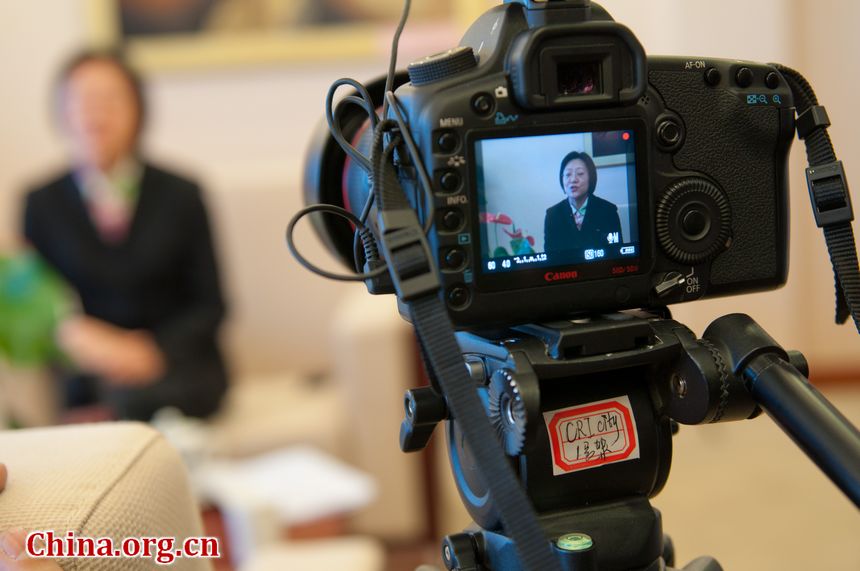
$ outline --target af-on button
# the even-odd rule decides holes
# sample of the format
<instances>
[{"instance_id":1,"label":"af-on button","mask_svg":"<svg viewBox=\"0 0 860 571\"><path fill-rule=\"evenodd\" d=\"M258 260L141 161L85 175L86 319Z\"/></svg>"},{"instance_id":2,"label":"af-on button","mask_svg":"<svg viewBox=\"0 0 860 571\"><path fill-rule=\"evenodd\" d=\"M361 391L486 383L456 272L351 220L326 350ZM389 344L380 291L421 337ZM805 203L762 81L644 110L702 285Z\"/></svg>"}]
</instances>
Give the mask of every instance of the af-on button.
<instances>
[{"instance_id":1,"label":"af-on button","mask_svg":"<svg viewBox=\"0 0 860 571\"><path fill-rule=\"evenodd\" d=\"M720 71L715 67L710 67L705 71L704 78L707 85L712 86L716 86L720 83L722 76Z\"/></svg>"}]
</instances>

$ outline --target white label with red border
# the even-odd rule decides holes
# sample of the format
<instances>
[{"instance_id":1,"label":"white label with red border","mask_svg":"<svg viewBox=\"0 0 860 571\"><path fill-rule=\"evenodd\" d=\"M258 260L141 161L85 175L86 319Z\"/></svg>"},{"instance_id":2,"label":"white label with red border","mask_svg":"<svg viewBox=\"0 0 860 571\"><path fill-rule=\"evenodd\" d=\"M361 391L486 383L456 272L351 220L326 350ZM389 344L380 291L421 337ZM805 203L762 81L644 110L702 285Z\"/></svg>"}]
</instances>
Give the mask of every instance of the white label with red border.
<instances>
[{"instance_id":1,"label":"white label with red border","mask_svg":"<svg viewBox=\"0 0 860 571\"><path fill-rule=\"evenodd\" d=\"M640 457L639 441L636 423L628 396L624 395L617 397L543 413L550 440L553 463L553 474L557 476L610 464L636 459Z\"/></svg>"}]
</instances>

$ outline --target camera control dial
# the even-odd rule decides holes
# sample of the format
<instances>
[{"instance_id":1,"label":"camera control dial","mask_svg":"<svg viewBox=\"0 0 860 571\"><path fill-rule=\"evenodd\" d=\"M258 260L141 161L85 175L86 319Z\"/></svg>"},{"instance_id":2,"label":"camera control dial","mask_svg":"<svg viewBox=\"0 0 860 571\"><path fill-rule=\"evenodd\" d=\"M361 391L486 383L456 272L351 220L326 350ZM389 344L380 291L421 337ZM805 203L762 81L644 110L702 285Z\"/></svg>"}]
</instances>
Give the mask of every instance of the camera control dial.
<instances>
[{"instance_id":1,"label":"camera control dial","mask_svg":"<svg viewBox=\"0 0 860 571\"><path fill-rule=\"evenodd\" d=\"M659 243L667 255L676 261L685 264L695 264L709 259L727 247L731 234L731 212L728 200L722 190L714 184L706 180L697 178L687 178L674 183L668 187L658 202L656 214L656 230Z\"/></svg>"},{"instance_id":2,"label":"camera control dial","mask_svg":"<svg viewBox=\"0 0 860 571\"><path fill-rule=\"evenodd\" d=\"M411 83L416 86L426 85L472 69L478 65L472 47L462 46L426 57L409 64L407 69Z\"/></svg>"}]
</instances>

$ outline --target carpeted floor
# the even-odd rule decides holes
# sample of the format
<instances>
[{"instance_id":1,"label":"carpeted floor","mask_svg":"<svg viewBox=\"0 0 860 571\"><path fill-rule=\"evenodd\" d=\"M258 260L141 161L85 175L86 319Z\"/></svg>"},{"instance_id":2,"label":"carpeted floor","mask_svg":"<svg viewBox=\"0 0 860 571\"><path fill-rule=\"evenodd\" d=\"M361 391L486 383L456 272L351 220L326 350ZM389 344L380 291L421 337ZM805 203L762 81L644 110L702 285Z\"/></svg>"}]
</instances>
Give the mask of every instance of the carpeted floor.
<instances>
[{"instance_id":1,"label":"carpeted floor","mask_svg":"<svg viewBox=\"0 0 860 571\"><path fill-rule=\"evenodd\" d=\"M673 467L666 488L652 503L663 512L665 530L674 540L680 566L700 555L713 555L727 571L860 571L860 512L766 415L754 420L706 426L682 427L675 439ZM823 391L854 425L860 425L860 389L834 388Z\"/></svg>"}]
</instances>

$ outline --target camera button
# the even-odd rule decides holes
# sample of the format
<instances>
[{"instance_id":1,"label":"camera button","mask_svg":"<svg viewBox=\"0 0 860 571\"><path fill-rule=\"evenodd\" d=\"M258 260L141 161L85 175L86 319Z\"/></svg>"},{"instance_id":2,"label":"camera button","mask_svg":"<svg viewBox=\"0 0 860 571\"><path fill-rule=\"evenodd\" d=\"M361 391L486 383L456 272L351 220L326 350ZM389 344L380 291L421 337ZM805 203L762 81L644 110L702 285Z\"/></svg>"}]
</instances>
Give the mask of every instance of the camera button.
<instances>
[{"instance_id":1,"label":"camera button","mask_svg":"<svg viewBox=\"0 0 860 571\"><path fill-rule=\"evenodd\" d=\"M692 207L682 216L681 226L686 238L691 241L697 241L706 236L710 229L711 225L711 220L708 212L700 208Z\"/></svg>"},{"instance_id":2,"label":"camera button","mask_svg":"<svg viewBox=\"0 0 860 571\"><path fill-rule=\"evenodd\" d=\"M778 73L774 72L769 72L765 79L765 83L767 87L771 89L775 89L779 87L780 83L780 77Z\"/></svg>"},{"instance_id":3,"label":"camera button","mask_svg":"<svg viewBox=\"0 0 860 571\"><path fill-rule=\"evenodd\" d=\"M673 151L680 147L683 142L684 132L682 124L675 118L670 116L666 117L658 120L656 131L657 142L664 150Z\"/></svg>"},{"instance_id":4,"label":"camera button","mask_svg":"<svg viewBox=\"0 0 860 571\"><path fill-rule=\"evenodd\" d=\"M460 229L464 221L463 214L458 209L447 209L442 216L442 225L446 231L454 232Z\"/></svg>"},{"instance_id":5,"label":"camera button","mask_svg":"<svg viewBox=\"0 0 860 571\"><path fill-rule=\"evenodd\" d=\"M447 131L440 134L437 139L437 146L442 152L451 153L457 149L459 142L459 138L454 132Z\"/></svg>"},{"instance_id":6,"label":"camera button","mask_svg":"<svg viewBox=\"0 0 860 571\"><path fill-rule=\"evenodd\" d=\"M472 98L472 108L478 115L487 116L493 112L495 105L493 97L486 93L480 93Z\"/></svg>"},{"instance_id":7,"label":"camera button","mask_svg":"<svg viewBox=\"0 0 860 571\"><path fill-rule=\"evenodd\" d=\"M705 71L704 77L706 84L711 86L715 86L719 84L721 80L722 76L720 71L716 67L711 67Z\"/></svg>"},{"instance_id":8,"label":"camera button","mask_svg":"<svg viewBox=\"0 0 860 571\"><path fill-rule=\"evenodd\" d=\"M450 248L445 252L444 259L447 269L460 269L466 262L466 254L461 248Z\"/></svg>"},{"instance_id":9,"label":"camera button","mask_svg":"<svg viewBox=\"0 0 860 571\"><path fill-rule=\"evenodd\" d=\"M442 188L446 191L452 192L457 190L461 187L462 180L461 176L455 172L451 171L446 171L440 178L440 183Z\"/></svg>"},{"instance_id":10,"label":"camera button","mask_svg":"<svg viewBox=\"0 0 860 571\"><path fill-rule=\"evenodd\" d=\"M753 73L751 69L747 67L742 67L737 71L736 78L736 82L738 86L744 88L749 87L752 83L754 78Z\"/></svg>"},{"instance_id":11,"label":"camera button","mask_svg":"<svg viewBox=\"0 0 860 571\"><path fill-rule=\"evenodd\" d=\"M469 290L463 286L459 285L453 287L448 290L447 297L448 305L454 309L463 309L470 301L471 296Z\"/></svg>"}]
</instances>

